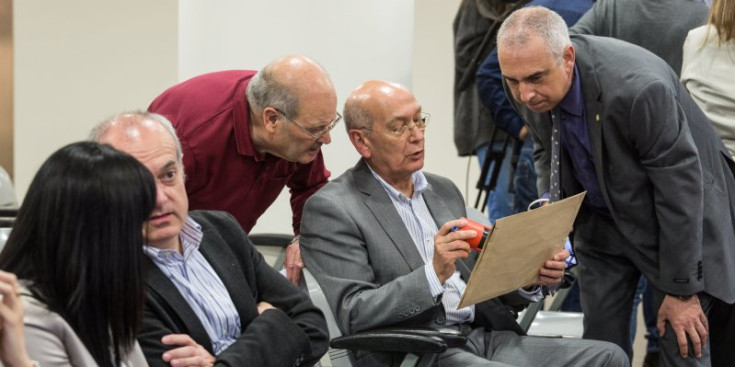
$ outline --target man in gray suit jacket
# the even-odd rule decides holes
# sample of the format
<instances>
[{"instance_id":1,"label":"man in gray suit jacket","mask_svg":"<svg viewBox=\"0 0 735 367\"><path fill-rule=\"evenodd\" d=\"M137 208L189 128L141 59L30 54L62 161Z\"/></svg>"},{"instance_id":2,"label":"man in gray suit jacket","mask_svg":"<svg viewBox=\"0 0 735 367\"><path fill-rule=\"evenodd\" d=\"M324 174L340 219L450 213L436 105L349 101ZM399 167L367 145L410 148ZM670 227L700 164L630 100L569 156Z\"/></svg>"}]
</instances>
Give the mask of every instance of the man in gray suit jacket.
<instances>
[{"instance_id":1,"label":"man in gray suit jacket","mask_svg":"<svg viewBox=\"0 0 735 367\"><path fill-rule=\"evenodd\" d=\"M628 331L631 303L638 276L642 271L655 286L659 306L658 327L661 334L661 361L666 365L709 365L708 328L733 326L708 324L706 313L715 302L735 303L735 180L729 155L707 120L678 81L676 74L659 58L642 48L613 39L590 36L569 36L563 20L553 13L541 8L529 8L512 14L500 28L498 41L499 59L507 90L512 93L514 105L526 122L535 140L539 192L549 194L551 198L569 196L584 190L588 193L575 226L575 250L579 259L582 308L585 313L585 337L615 342L631 353Z\"/></svg>"},{"instance_id":2,"label":"man in gray suit jacket","mask_svg":"<svg viewBox=\"0 0 735 367\"><path fill-rule=\"evenodd\" d=\"M436 366L622 366L628 363L626 355L614 344L590 341L525 337L507 307L529 303L527 298L539 298L538 289L524 290L466 308L457 309L471 269L470 247L465 240L474 236L474 231L452 229L466 225L464 201L458 189L447 179L421 171L424 158L424 130L429 119L410 91L395 83L372 81L364 84L354 91L345 104L344 116L350 139L362 158L356 166L322 188L307 201L301 227L303 259L324 290L343 333L350 334L372 328L391 326L418 327L452 327L466 334L470 342L462 348L451 348L437 358ZM568 251L561 250L539 270L538 284L553 286L561 280ZM396 364L397 355L357 353L356 359L359 366L387 366Z\"/></svg>"}]
</instances>

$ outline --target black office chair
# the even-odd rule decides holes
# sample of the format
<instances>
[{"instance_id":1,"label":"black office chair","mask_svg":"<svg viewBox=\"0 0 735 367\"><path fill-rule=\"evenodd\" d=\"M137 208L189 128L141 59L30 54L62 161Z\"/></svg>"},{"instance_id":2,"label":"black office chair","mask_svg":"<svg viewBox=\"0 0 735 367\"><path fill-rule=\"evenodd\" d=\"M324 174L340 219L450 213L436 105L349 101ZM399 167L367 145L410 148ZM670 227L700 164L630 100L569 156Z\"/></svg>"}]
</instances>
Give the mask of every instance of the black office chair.
<instances>
[{"instance_id":1,"label":"black office chair","mask_svg":"<svg viewBox=\"0 0 735 367\"><path fill-rule=\"evenodd\" d=\"M326 319L331 340L328 354L329 358L322 358L320 366L325 367L354 367L354 352L359 351L406 353L400 367L427 367L432 365L439 353L445 352L447 348L461 346L466 343L466 337L458 331L451 329L384 328L365 331L351 335L343 336L325 296L314 276L305 268L302 275L311 299L314 304L322 310ZM270 246L279 247L285 250L293 236L282 234L252 234L248 236L255 246ZM281 264L276 264L275 268L280 268ZM285 254L279 257L281 262Z\"/></svg>"}]
</instances>

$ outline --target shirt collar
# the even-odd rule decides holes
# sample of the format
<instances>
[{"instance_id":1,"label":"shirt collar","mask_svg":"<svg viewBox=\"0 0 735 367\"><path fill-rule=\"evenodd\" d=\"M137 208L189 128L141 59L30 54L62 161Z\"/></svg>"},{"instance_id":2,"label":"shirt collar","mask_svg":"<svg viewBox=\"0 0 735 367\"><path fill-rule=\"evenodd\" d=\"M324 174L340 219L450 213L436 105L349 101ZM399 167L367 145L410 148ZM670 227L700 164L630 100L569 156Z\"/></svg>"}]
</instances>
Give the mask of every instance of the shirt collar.
<instances>
[{"instance_id":1,"label":"shirt collar","mask_svg":"<svg viewBox=\"0 0 735 367\"><path fill-rule=\"evenodd\" d=\"M412 181L414 185L414 189L413 196L414 198L422 194L425 190L429 188L429 184L424 175L421 171L415 171L412 175ZM370 168L371 173L378 181L383 187L390 196L397 200L401 200L405 201L410 199L389 184L368 165L369 170Z\"/></svg>"},{"instance_id":2,"label":"shirt collar","mask_svg":"<svg viewBox=\"0 0 735 367\"><path fill-rule=\"evenodd\" d=\"M241 83L236 92L236 98L234 98L233 109L234 130L238 153L242 155L253 157L256 162L265 160L265 155L258 152L255 148L252 137L251 126L253 122L250 115L251 109L246 97L247 86L254 74Z\"/></svg>"},{"instance_id":3,"label":"shirt collar","mask_svg":"<svg viewBox=\"0 0 735 367\"><path fill-rule=\"evenodd\" d=\"M573 78L570 89L566 95L559 104L559 108L563 110L567 113L579 117L583 116L584 103L580 79L576 63L573 72Z\"/></svg>"},{"instance_id":4,"label":"shirt collar","mask_svg":"<svg viewBox=\"0 0 735 367\"><path fill-rule=\"evenodd\" d=\"M143 247L144 252L155 262L165 265L177 262L184 262L188 260L195 251L199 249L203 235L201 226L188 215L186 220L179 235L183 250L183 255L179 254L178 251L169 249L161 249L145 244Z\"/></svg>"}]
</instances>

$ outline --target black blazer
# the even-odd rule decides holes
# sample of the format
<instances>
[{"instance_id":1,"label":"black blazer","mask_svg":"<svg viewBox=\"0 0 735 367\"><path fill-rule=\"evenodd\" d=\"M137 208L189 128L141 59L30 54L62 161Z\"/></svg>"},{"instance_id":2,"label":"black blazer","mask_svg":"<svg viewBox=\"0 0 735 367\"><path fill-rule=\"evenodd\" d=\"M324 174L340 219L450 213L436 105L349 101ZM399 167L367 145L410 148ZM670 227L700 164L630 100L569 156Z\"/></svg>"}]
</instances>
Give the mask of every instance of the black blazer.
<instances>
[{"instance_id":1,"label":"black blazer","mask_svg":"<svg viewBox=\"0 0 735 367\"><path fill-rule=\"evenodd\" d=\"M263 257L254 247L233 217L225 212L195 211L188 214L202 226L203 234L200 250L223 282L240 316L242 333L238 340L216 356L215 366L279 366L314 365L328 348L328 333L323 314L311 302L307 295L294 286L264 261ZM212 354L211 341L200 321L173 283L151 260L146 259L148 291L143 325L138 339L150 366L169 366L162 359L163 352L175 348L161 344L161 337L172 333L189 335ZM256 306L259 301L267 301L279 310L267 310L259 317Z\"/></svg>"}]
</instances>

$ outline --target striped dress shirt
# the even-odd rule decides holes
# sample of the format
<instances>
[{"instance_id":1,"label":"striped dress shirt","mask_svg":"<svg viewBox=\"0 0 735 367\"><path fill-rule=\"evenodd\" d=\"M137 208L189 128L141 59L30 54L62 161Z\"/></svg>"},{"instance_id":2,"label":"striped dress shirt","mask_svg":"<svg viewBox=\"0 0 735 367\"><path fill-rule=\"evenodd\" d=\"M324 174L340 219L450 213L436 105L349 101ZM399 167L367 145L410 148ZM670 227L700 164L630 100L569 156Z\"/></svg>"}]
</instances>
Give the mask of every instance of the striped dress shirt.
<instances>
[{"instance_id":1,"label":"striped dress shirt","mask_svg":"<svg viewBox=\"0 0 735 367\"><path fill-rule=\"evenodd\" d=\"M241 334L241 324L240 317L228 292L218 275L199 250L203 235L201 230L201 226L188 216L180 234L180 238L183 250L183 255L177 251L159 249L148 245L144 245L144 251L164 274L168 276L199 319L204 327L212 343L212 349L216 355L233 343Z\"/></svg>"},{"instance_id":2,"label":"striped dress shirt","mask_svg":"<svg viewBox=\"0 0 735 367\"><path fill-rule=\"evenodd\" d=\"M406 227L424 262L424 268L432 296L435 298L443 294L442 301L446 315L446 324L456 324L474 321L475 305L457 310L462 295L466 287L466 283L461 278L458 269L442 286L433 268L434 238L438 228L424 200L422 193L429 188L429 184L422 172L418 170L412 174L414 189L413 196L409 198L391 186L371 169L372 174L381 184L387 193Z\"/></svg>"}]
</instances>

